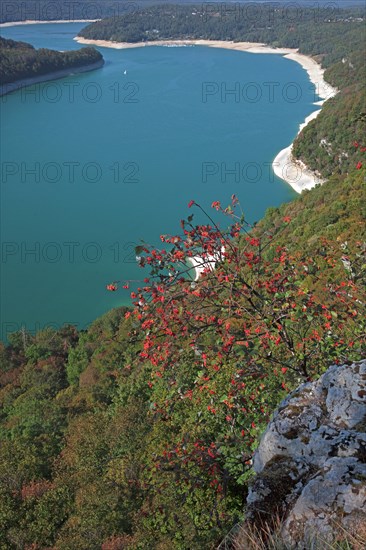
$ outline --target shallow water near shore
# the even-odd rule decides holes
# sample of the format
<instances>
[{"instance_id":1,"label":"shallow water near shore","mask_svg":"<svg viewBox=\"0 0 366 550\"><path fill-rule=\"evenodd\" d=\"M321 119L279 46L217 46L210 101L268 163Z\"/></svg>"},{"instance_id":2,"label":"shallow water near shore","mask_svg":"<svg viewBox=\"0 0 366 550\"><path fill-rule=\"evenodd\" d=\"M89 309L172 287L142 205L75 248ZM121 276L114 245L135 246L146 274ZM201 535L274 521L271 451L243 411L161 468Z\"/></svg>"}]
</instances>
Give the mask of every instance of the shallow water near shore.
<instances>
[{"instance_id":1,"label":"shallow water near shore","mask_svg":"<svg viewBox=\"0 0 366 550\"><path fill-rule=\"evenodd\" d=\"M202 47L156 47L124 50L100 49L106 61L103 69L31 87L6 96L1 99L2 133L1 236L2 243L1 336L24 325L30 331L49 325L59 326L68 321L82 327L112 307L130 303L128 290L109 294L104 285L114 280L138 280L147 275L136 266L134 247L142 240L158 244L160 234L179 232L179 220L188 215L187 203L192 199L208 209L215 199L229 204L231 193L237 195L249 221L259 220L267 208L293 199L295 192L273 173L271 164L278 151L289 144L296 134L300 123L314 110L314 90L305 71L298 65L275 55L259 55ZM3 37L29 42L35 46L66 50L81 47L73 39L83 23L17 26L0 29ZM197 221L205 221L198 214Z\"/></svg>"}]
</instances>

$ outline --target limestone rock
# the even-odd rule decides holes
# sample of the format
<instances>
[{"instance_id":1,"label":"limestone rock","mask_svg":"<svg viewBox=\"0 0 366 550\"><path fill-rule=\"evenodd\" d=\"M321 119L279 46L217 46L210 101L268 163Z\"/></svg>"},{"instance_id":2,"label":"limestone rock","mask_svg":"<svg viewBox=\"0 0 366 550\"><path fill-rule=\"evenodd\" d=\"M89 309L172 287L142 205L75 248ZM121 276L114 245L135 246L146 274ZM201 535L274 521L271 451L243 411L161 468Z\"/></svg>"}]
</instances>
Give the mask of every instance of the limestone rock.
<instances>
[{"instance_id":1,"label":"limestone rock","mask_svg":"<svg viewBox=\"0 0 366 550\"><path fill-rule=\"evenodd\" d=\"M333 366L316 382L303 384L283 401L275 413L262 438L254 459L253 467L257 475L251 487L247 502L247 521L271 523L276 514L283 521L282 536L290 548L307 549L315 535L325 541L332 541L337 530L357 531L360 524L366 524L366 359L349 365Z\"/></svg>"}]
</instances>

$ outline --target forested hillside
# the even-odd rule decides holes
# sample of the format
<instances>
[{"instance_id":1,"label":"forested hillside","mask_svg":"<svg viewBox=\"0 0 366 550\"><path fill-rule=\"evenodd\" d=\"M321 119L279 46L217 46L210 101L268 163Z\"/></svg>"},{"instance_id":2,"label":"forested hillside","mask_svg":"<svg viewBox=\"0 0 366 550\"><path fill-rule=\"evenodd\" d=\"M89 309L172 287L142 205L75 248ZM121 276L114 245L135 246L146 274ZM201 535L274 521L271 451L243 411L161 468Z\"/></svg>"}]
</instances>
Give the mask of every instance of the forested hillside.
<instances>
[{"instance_id":1,"label":"forested hillside","mask_svg":"<svg viewBox=\"0 0 366 550\"><path fill-rule=\"evenodd\" d=\"M85 27L79 34L83 38L128 42L151 41L169 39L199 39L245 41L265 43L275 47L298 48L300 52L314 57L326 69L325 79L341 91L336 97L328 101L318 118L309 124L295 142L293 154L313 170L317 170L322 176L328 177L333 173L348 173L355 163L357 152L352 145L353 141L361 141L366 128L365 102L366 66L364 62L365 36L365 23L362 9L341 10L331 6L307 9L296 6L283 6L275 9L271 6L236 5L231 7L201 4L195 7L167 5L154 7L119 17L108 18Z\"/></svg>"},{"instance_id":2,"label":"forested hillside","mask_svg":"<svg viewBox=\"0 0 366 550\"><path fill-rule=\"evenodd\" d=\"M115 16L123 15L129 13L136 13L147 6L157 4L156 0L138 0L134 2L127 2L124 0L84 0L81 2L71 2L68 0L59 0L55 1L43 0L11 0L0 5L0 23L16 21L34 20L49 21L65 20L65 22L76 20L92 20ZM340 0L336 3L325 0L320 0L314 5L329 13L333 13L335 9L347 7L351 4L363 8L364 4L363 0ZM278 6L270 0L262 0L259 2L252 0L246 4L250 4L250 10L257 10L255 3L260 4L259 9L261 9L263 3L267 3L271 4L274 10ZM309 4L308 0L299 0L296 4L300 9ZM188 0L180 3L188 5L194 4L194 1ZM210 1L205 4L213 4ZM173 4L175 2L166 2ZM216 4L222 4L220 1Z\"/></svg>"},{"instance_id":3,"label":"forested hillside","mask_svg":"<svg viewBox=\"0 0 366 550\"><path fill-rule=\"evenodd\" d=\"M34 336L21 331L10 336L10 345L1 348L0 403L1 407L0 486L1 499L0 528L0 548L119 549L212 549L243 514L247 482L251 475L251 455L274 407L284 395L302 380L316 378L330 363L361 358L365 353L365 212L363 172L355 170L349 177L333 176L330 181L278 209L271 209L251 233L242 218L232 218L237 208L236 198L226 211L234 223L229 233L218 230L209 219L206 226L195 226L192 218L186 219L183 232L175 237L161 236L170 252L138 250L152 269L152 277L138 295L134 312L123 308L114 310L92 324L87 331L78 333L74 327L42 331ZM227 250L219 267L196 283L166 274L181 266L182 252L210 251L223 241ZM222 206L215 202L210 217ZM192 212L200 206L191 203Z\"/></svg>"},{"instance_id":4,"label":"forested hillside","mask_svg":"<svg viewBox=\"0 0 366 550\"><path fill-rule=\"evenodd\" d=\"M91 47L87 47L74 51L60 52L42 48L37 50L29 44L0 37L0 76L1 84L4 85L26 78L38 76L57 71L85 66L100 62L101 63L103 59L102 55L95 49Z\"/></svg>"},{"instance_id":5,"label":"forested hillside","mask_svg":"<svg viewBox=\"0 0 366 550\"><path fill-rule=\"evenodd\" d=\"M154 0L140 0L137 2L127 2L124 0L84 0L81 2L71 2L68 0L59 0L55 1L43 0L11 0L0 4L0 23L21 22L28 20L37 21L53 21L64 20L66 23L74 20L92 20L135 12L144 6L154 4ZM361 0L353 0L359 4Z\"/></svg>"},{"instance_id":6,"label":"forested hillside","mask_svg":"<svg viewBox=\"0 0 366 550\"><path fill-rule=\"evenodd\" d=\"M8 335L8 344L0 344L0 549L111 550L210 550L218 546L230 529L244 518L248 483L252 476L252 457L261 434L280 400L303 381L315 380L331 365L366 358L366 244L365 157L362 58L355 49L360 48L360 20L331 21L326 39L343 41L342 46L326 49L327 41L317 43L309 53L322 54L329 78L341 90L297 142L305 161L330 174L326 182L278 208L270 208L262 220L250 227L235 195L223 206L211 196L207 203L182 205L182 218L175 235L165 235L162 225L161 250L142 243L135 251L142 269L140 289L131 293L132 307L113 309L82 332L71 326L30 334L24 330ZM188 257L201 258L206 272L194 281L187 264ZM112 273L105 292L128 288L129 281L113 281L117 274ZM332 139L332 154L319 155L318 139ZM251 30L251 40L272 41L263 37L274 29ZM281 37L281 44L293 46L298 28ZM348 154L340 164L337 154L342 149ZM219 38L233 36L229 25ZM301 45L306 48L307 33L301 32ZM32 48L22 44L21 51L33 54ZM244 30L239 39L250 39Z\"/></svg>"}]
</instances>

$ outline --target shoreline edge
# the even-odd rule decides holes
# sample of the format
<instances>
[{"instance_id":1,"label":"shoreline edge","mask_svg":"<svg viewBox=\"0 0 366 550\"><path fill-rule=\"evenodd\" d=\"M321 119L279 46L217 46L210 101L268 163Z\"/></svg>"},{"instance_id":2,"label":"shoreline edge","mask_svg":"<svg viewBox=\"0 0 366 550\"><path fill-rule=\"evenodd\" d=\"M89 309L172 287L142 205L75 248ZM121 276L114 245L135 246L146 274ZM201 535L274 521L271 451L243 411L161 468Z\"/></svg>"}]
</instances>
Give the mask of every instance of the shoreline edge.
<instances>
[{"instance_id":1,"label":"shoreline edge","mask_svg":"<svg viewBox=\"0 0 366 550\"><path fill-rule=\"evenodd\" d=\"M73 40L84 45L91 45L116 49L125 49L154 46L178 47L187 46L204 46L243 51L250 53L261 53L281 55L285 58L297 62L307 72L310 80L315 87L315 92L321 101L314 101L314 105L321 107L313 112L300 125L294 140L307 125L318 116L324 103L336 95L339 91L324 80L324 70L316 60L309 56L299 53L298 49L284 48L274 48L262 43L225 41L215 40L159 40L133 43L86 39L77 35ZM300 193L324 182L319 175L311 170L300 160L294 159L292 154L294 142L280 151L273 160L272 167L275 175L290 185L295 192ZM88 23L99 21L99 19L93 20L64 20L44 21L30 20L0 23L0 28L22 25L83 22ZM35 83L33 81L26 84L22 81L18 81L19 86L4 92L2 86L0 95L4 95L21 87ZM40 80L36 77L38 82L60 78L68 74L55 77L56 73L51 73L47 79Z\"/></svg>"},{"instance_id":2,"label":"shoreline edge","mask_svg":"<svg viewBox=\"0 0 366 550\"><path fill-rule=\"evenodd\" d=\"M65 78L77 74L79 74L95 70L103 67L104 63L104 59L100 60L90 64L77 67L72 67L35 76L18 80L13 82L1 84L0 87L0 97L32 85L54 80Z\"/></svg>"},{"instance_id":3,"label":"shoreline edge","mask_svg":"<svg viewBox=\"0 0 366 550\"><path fill-rule=\"evenodd\" d=\"M324 69L312 57L299 53L298 49L270 47L263 43L239 42L212 40L162 40L132 43L118 42L103 40L90 40L78 36L73 39L82 45L91 45L116 49L125 49L158 46L173 47L196 46L206 46L258 54L274 54L281 55L285 58L298 63L308 74L310 80L315 87L315 94L321 99L313 102L319 108L311 113L299 127L296 137L308 124L318 116L324 103L336 95L339 91L324 80ZM309 169L302 161L294 159L292 154L293 142L277 154L272 163L272 167L275 175L287 183L298 193L310 189L323 182L319 175Z\"/></svg>"}]
</instances>

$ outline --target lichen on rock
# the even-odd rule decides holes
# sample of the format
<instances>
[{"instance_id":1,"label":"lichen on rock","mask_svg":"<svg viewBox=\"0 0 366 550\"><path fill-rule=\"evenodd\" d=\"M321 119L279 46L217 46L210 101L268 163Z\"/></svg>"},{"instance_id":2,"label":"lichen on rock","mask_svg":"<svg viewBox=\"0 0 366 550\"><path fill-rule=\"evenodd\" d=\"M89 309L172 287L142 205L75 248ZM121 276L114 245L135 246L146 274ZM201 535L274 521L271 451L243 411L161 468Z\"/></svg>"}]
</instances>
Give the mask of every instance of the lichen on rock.
<instances>
[{"instance_id":1,"label":"lichen on rock","mask_svg":"<svg viewBox=\"0 0 366 550\"><path fill-rule=\"evenodd\" d=\"M337 535L338 530L355 531L362 522L366 525L366 360L350 364L332 366L317 381L303 384L282 402L263 435L252 465L257 475L251 486L247 501L247 522L270 525L278 517L282 523L281 535L290 548L306 549L315 536L330 543Z\"/></svg>"}]
</instances>

